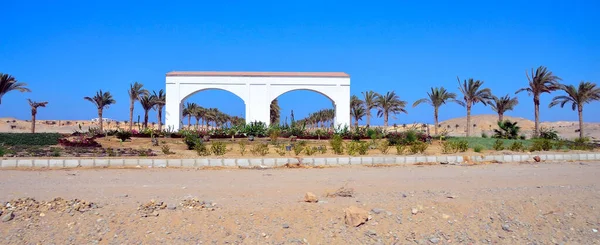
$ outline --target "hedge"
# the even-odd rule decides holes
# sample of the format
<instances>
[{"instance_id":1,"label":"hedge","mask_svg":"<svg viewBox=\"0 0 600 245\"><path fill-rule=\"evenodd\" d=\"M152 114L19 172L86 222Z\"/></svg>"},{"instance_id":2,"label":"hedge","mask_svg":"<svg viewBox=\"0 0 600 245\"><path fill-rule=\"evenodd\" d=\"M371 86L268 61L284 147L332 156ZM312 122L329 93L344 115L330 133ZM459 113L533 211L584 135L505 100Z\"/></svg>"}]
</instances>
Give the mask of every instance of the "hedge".
<instances>
[{"instance_id":1,"label":"hedge","mask_svg":"<svg viewBox=\"0 0 600 245\"><path fill-rule=\"evenodd\" d=\"M58 145L59 140L62 136L58 133L0 133L0 144L15 146L16 145L36 145L40 146L53 145Z\"/></svg>"}]
</instances>

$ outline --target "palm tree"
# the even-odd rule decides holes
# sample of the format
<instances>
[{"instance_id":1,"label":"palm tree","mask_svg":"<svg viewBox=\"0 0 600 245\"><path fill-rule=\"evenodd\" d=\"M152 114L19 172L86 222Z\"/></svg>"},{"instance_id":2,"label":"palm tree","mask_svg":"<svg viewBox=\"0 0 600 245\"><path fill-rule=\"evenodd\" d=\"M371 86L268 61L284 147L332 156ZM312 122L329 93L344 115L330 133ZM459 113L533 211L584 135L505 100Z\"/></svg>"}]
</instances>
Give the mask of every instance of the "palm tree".
<instances>
[{"instance_id":1,"label":"palm tree","mask_svg":"<svg viewBox=\"0 0 600 245\"><path fill-rule=\"evenodd\" d=\"M506 111L513 110L514 108L518 103L518 99L517 97L511 98L508 94L503 97L497 98L499 97L494 96L490 103L491 109L498 113L498 121L502 122L503 120L503 116Z\"/></svg>"},{"instance_id":2,"label":"palm tree","mask_svg":"<svg viewBox=\"0 0 600 245\"><path fill-rule=\"evenodd\" d=\"M149 94L148 90L144 89L143 88L143 84L136 82L132 83L134 84L130 84L130 88L128 92L130 99L129 123L129 129L131 132L133 125L133 121L134 105L136 100L139 100L140 97Z\"/></svg>"},{"instance_id":3,"label":"palm tree","mask_svg":"<svg viewBox=\"0 0 600 245\"><path fill-rule=\"evenodd\" d=\"M359 118L362 118L366 112L364 109L364 101L360 100L357 95L353 95L352 94L350 103L351 115L351 120L357 118L356 115L360 115L362 113L356 114L354 113L356 112L362 111L363 116L362 114ZM357 126L358 128L358 120L354 123L356 128ZM361 108L362 110L358 109Z\"/></svg>"},{"instance_id":4,"label":"palm tree","mask_svg":"<svg viewBox=\"0 0 600 245\"><path fill-rule=\"evenodd\" d=\"M549 93L555 90L559 89L559 83L562 79L560 77L556 76L544 66L541 66L536 69L535 74L532 68L531 75L526 72L526 75L529 82L529 87L522 88L516 91L516 94L523 91L527 91L529 95L533 95L533 99L535 108L535 124L534 135L536 138L539 134L539 107L540 101L539 101L541 93Z\"/></svg>"},{"instance_id":5,"label":"palm tree","mask_svg":"<svg viewBox=\"0 0 600 245\"><path fill-rule=\"evenodd\" d=\"M408 113L404 108L407 102L400 100L398 96L392 91L387 93L384 95L380 95L378 94L375 100L376 107L378 108L377 116L379 117L383 116L384 120L384 127L388 127L388 122L389 114L395 114L403 112L404 113Z\"/></svg>"},{"instance_id":6,"label":"palm tree","mask_svg":"<svg viewBox=\"0 0 600 245\"><path fill-rule=\"evenodd\" d=\"M106 109L111 105L116 103L116 102L113 98L110 92L104 92L100 90L92 97L84 97L84 99L89 101L93 103L97 108L99 123L100 131L103 131L103 111L106 107Z\"/></svg>"},{"instance_id":7,"label":"palm tree","mask_svg":"<svg viewBox=\"0 0 600 245\"><path fill-rule=\"evenodd\" d=\"M463 96L464 101L456 101L461 105L467 108L467 113L466 136L468 137L470 136L471 126L471 109L474 104L481 103L486 106L492 98L491 90L488 88L481 88L484 82L479 80L475 80L472 78L467 79L469 80L464 80L462 84L457 76L457 78L459 85L459 89Z\"/></svg>"},{"instance_id":8,"label":"palm tree","mask_svg":"<svg viewBox=\"0 0 600 245\"><path fill-rule=\"evenodd\" d=\"M28 99L29 104L31 108L32 122L32 124L31 133L35 133L35 128L37 109L39 107L44 107L49 103L47 102L37 102L33 101L30 99Z\"/></svg>"},{"instance_id":9,"label":"palm tree","mask_svg":"<svg viewBox=\"0 0 600 245\"><path fill-rule=\"evenodd\" d=\"M26 83L18 82L15 78L8 74L6 74L0 73L0 103L1 105L1 100L4 95L9 92L14 90L22 92L31 92L31 90L25 87L28 85Z\"/></svg>"},{"instance_id":10,"label":"palm tree","mask_svg":"<svg viewBox=\"0 0 600 245\"><path fill-rule=\"evenodd\" d=\"M359 119L360 121L366 114L365 108L362 106L354 106L352 107L351 108L351 115L354 120L354 124L355 128L358 128Z\"/></svg>"},{"instance_id":11,"label":"palm tree","mask_svg":"<svg viewBox=\"0 0 600 245\"><path fill-rule=\"evenodd\" d=\"M182 112L182 116L185 117L187 116L188 118L188 128L191 128L191 117L194 116L195 111L198 106L196 103L190 103L188 102Z\"/></svg>"},{"instance_id":12,"label":"palm tree","mask_svg":"<svg viewBox=\"0 0 600 245\"><path fill-rule=\"evenodd\" d=\"M415 107L422 103L426 103L434 107L434 121L435 125L434 132L436 136L438 133L438 115L439 107L447 103L447 101L456 102L456 93L448 92L444 87L436 88L432 87L430 92L427 93L428 97L420 99L414 102L413 107Z\"/></svg>"},{"instance_id":13,"label":"palm tree","mask_svg":"<svg viewBox=\"0 0 600 245\"><path fill-rule=\"evenodd\" d=\"M366 92L362 92L364 99L365 108L366 112L366 122L367 126L370 126L371 110L375 108L376 108L376 99L378 98L379 94L373 91L364 91Z\"/></svg>"},{"instance_id":14,"label":"palm tree","mask_svg":"<svg viewBox=\"0 0 600 245\"><path fill-rule=\"evenodd\" d=\"M275 99L271 102L270 107L270 124L273 125L278 125L280 121L280 107L278 104L278 99Z\"/></svg>"},{"instance_id":15,"label":"palm tree","mask_svg":"<svg viewBox=\"0 0 600 245\"><path fill-rule=\"evenodd\" d=\"M155 104L155 100L154 95L145 94L141 96L138 99L144 111L144 121L143 125L145 129L148 128L148 117L149 111L153 108Z\"/></svg>"},{"instance_id":16,"label":"palm tree","mask_svg":"<svg viewBox=\"0 0 600 245\"><path fill-rule=\"evenodd\" d=\"M166 96L163 89L161 89L157 94L156 91L153 91L154 103L154 107L157 111L158 123L158 131L162 131L162 110L166 103Z\"/></svg>"},{"instance_id":17,"label":"palm tree","mask_svg":"<svg viewBox=\"0 0 600 245\"><path fill-rule=\"evenodd\" d=\"M600 100L600 87L597 87L595 83L581 81L578 87L571 85L559 85L559 89L564 91L568 95L563 95L554 97L549 105L551 107L560 104L561 108L567 103L571 103L572 110L577 109L578 113L579 121L579 130L580 138L584 138L583 125L583 108L584 104Z\"/></svg>"}]
</instances>

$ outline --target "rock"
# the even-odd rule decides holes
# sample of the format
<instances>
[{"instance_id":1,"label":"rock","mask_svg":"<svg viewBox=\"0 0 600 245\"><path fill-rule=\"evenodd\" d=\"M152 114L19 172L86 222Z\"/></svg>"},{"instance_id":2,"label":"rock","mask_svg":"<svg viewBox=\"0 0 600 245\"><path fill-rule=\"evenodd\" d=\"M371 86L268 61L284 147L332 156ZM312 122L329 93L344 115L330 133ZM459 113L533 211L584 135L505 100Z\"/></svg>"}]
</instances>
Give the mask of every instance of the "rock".
<instances>
[{"instance_id":1,"label":"rock","mask_svg":"<svg viewBox=\"0 0 600 245\"><path fill-rule=\"evenodd\" d=\"M377 236L376 232L372 230L369 230L365 232L365 235L370 237L374 237Z\"/></svg>"},{"instance_id":2,"label":"rock","mask_svg":"<svg viewBox=\"0 0 600 245\"><path fill-rule=\"evenodd\" d=\"M386 215L388 216L392 216L394 214L392 212L388 211L386 211Z\"/></svg>"},{"instance_id":3,"label":"rock","mask_svg":"<svg viewBox=\"0 0 600 245\"><path fill-rule=\"evenodd\" d=\"M289 225L288 224L284 224L281 226L285 229L288 229L289 227Z\"/></svg>"},{"instance_id":4,"label":"rock","mask_svg":"<svg viewBox=\"0 0 600 245\"><path fill-rule=\"evenodd\" d=\"M446 214L442 214L442 218L445 219L449 219L450 217L450 216Z\"/></svg>"},{"instance_id":5,"label":"rock","mask_svg":"<svg viewBox=\"0 0 600 245\"><path fill-rule=\"evenodd\" d=\"M597 233L599 231L596 229L592 229L593 234L594 233Z\"/></svg>"},{"instance_id":6,"label":"rock","mask_svg":"<svg viewBox=\"0 0 600 245\"><path fill-rule=\"evenodd\" d=\"M167 209L171 210L175 210L176 209L176 205L170 204L168 206L167 204Z\"/></svg>"},{"instance_id":7,"label":"rock","mask_svg":"<svg viewBox=\"0 0 600 245\"><path fill-rule=\"evenodd\" d=\"M412 208L411 211L412 214L415 215L420 211L416 208Z\"/></svg>"},{"instance_id":8,"label":"rock","mask_svg":"<svg viewBox=\"0 0 600 245\"><path fill-rule=\"evenodd\" d=\"M513 231L511 230L509 225L507 224L502 224L502 230L509 232Z\"/></svg>"},{"instance_id":9,"label":"rock","mask_svg":"<svg viewBox=\"0 0 600 245\"><path fill-rule=\"evenodd\" d=\"M536 162L540 162L541 160L541 158L540 157L536 155L536 156L533 157L534 161Z\"/></svg>"},{"instance_id":10,"label":"rock","mask_svg":"<svg viewBox=\"0 0 600 245\"><path fill-rule=\"evenodd\" d=\"M11 221L14 217L14 216L13 212L8 212L8 213L2 216L1 219L2 222L7 222Z\"/></svg>"},{"instance_id":11,"label":"rock","mask_svg":"<svg viewBox=\"0 0 600 245\"><path fill-rule=\"evenodd\" d=\"M159 216L159 213L156 211L154 211L150 214L153 216Z\"/></svg>"},{"instance_id":12,"label":"rock","mask_svg":"<svg viewBox=\"0 0 600 245\"><path fill-rule=\"evenodd\" d=\"M403 193L402 196L404 198L408 197L407 196L407 195Z\"/></svg>"},{"instance_id":13,"label":"rock","mask_svg":"<svg viewBox=\"0 0 600 245\"><path fill-rule=\"evenodd\" d=\"M357 227L365 223L368 219L369 215L367 211L363 209L359 208L355 206L349 206L351 207L345 209L345 223L350 226Z\"/></svg>"},{"instance_id":14,"label":"rock","mask_svg":"<svg viewBox=\"0 0 600 245\"><path fill-rule=\"evenodd\" d=\"M305 202L314 203L318 202L318 199L316 195L310 192L307 192L305 195L304 200Z\"/></svg>"},{"instance_id":15,"label":"rock","mask_svg":"<svg viewBox=\"0 0 600 245\"><path fill-rule=\"evenodd\" d=\"M38 215L41 217L45 217L45 212L44 214L43 212Z\"/></svg>"},{"instance_id":16,"label":"rock","mask_svg":"<svg viewBox=\"0 0 600 245\"><path fill-rule=\"evenodd\" d=\"M433 243L431 244L436 244L440 242L440 239L436 237L433 237L429 239L429 242Z\"/></svg>"},{"instance_id":17,"label":"rock","mask_svg":"<svg viewBox=\"0 0 600 245\"><path fill-rule=\"evenodd\" d=\"M385 210L378 208L374 208L370 211L376 214L381 214L379 213L385 212Z\"/></svg>"}]
</instances>

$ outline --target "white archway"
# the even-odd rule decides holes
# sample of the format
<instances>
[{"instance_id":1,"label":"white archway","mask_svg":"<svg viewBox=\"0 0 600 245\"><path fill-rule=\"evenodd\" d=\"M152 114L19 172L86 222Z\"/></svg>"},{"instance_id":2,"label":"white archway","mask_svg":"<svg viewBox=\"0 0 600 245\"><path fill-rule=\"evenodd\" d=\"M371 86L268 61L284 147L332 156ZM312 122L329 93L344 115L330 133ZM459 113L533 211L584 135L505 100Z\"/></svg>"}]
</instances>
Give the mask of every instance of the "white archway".
<instances>
[{"instance_id":1,"label":"white archway","mask_svg":"<svg viewBox=\"0 0 600 245\"><path fill-rule=\"evenodd\" d=\"M260 121L269 124L270 120L270 102L284 93L296 90L311 90L322 94L331 99L334 104L336 113L335 125L350 126L350 78L348 74L339 72L169 72L166 76L166 126L178 131L182 125L182 100L199 91L209 89L219 89L228 91L240 97L245 102L246 122Z\"/></svg>"}]
</instances>

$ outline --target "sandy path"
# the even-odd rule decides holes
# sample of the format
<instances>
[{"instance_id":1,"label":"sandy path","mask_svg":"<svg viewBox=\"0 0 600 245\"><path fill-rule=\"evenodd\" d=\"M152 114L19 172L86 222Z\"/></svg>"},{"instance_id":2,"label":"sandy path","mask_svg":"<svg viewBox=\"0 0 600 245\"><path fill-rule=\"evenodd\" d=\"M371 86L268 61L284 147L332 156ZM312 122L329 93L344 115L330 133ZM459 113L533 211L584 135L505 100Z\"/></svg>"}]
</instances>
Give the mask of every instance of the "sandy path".
<instances>
[{"instance_id":1,"label":"sandy path","mask_svg":"<svg viewBox=\"0 0 600 245\"><path fill-rule=\"evenodd\" d=\"M600 177L600 163L564 163L531 165L501 164L478 166L418 166L383 168L355 167L323 169L239 170L202 171L165 169L155 170L66 170L44 171L0 171L0 200L5 201L21 197L33 197L39 200L48 200L56 197L83 199L98 203L101 207L90 212L70 214L51 211L44 216L26 220L17 212L14 220L0 224L0 243L25 244L29 243L82 244L92 243L109 244L153 243L164 244L241 244L411 244L479 244L483 243L506 244L600 244L599 235L592 230L600 228L598 175ZM159 217L142 217L136 209L139 204L153 199L176 205L188 195L217 203L217 210L159 210ZM358 228L345 226L343 218L343 209L353 204L365 209L380 208L386 210L379 214L371 213L373 219ZM325 198L325 194L342 186L353 187L357 194L351 198ZM326 202L314 204L299 202L306 191L313 192ZM411 212L412 207L420 212L414 216Z\"/></svg>"}]
</instances>

